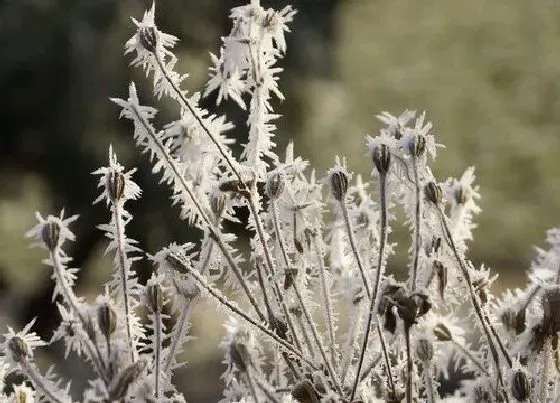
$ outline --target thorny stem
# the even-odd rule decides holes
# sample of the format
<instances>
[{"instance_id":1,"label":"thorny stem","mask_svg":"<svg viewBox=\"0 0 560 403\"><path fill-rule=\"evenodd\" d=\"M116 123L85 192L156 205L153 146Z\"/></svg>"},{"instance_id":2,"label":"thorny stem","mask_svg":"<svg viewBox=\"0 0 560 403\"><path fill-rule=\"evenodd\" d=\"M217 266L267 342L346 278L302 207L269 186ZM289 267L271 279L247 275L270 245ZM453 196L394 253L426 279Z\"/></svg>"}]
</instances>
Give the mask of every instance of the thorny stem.
<instances>
[{"instance_id":1,"label":"thorny stem","mask_svg":"<svg viewBox=\"0 0 560 403\"><path fill-rule=\"evenodd\" d=\"M208 229L210 235L217 244L235 275L240 285L257 314L262 321L267 321L246 283L243 277L240 269L235 262L221 236L219 229L214 226L194 194L191 188L181 173L175 161L169 154L166 148L157 135L154 130L142 116L134 105L131 106L137 119L152 139L158 148L160 153L164 155L168 164L174 175L175 181L178 181L182 188L194 205L201 219Z\"/></svg>"},{"instance_id":2,"label":"thorny stem","mask_svg":"<svg viewBox=\"0 0 560 403\"><path fill-rule=\"evenodd\" d=\"M87 330L89 325L87 320L82 313L78 305L78 302L70 287L66 281L62 272L63 270L59 258L60 251L58 248L53 250L50 254L54 269L54 272L60 285L60 288L63 294L63 299L70 307L73 312L78 318L82 326L82 328L88 336L85 343L96 371L101 377L107 386L109 381L103 365L103 359L98 347Z\"/></svg>"},{"instance_id":3,"label":"thorny stem","mask_svg":"<svg viewBox=\"0 0 560 403\"><path fill-rule=\"evenodd\" d=\"M370 299L370 305L368 314L368 318L357 368L356 373L356 377L352 388L350 400L351 402L353 400L360 378L360 374L364 358L367 348L370 331L374 315L377 316L374 311L376 308L379 297L379 290L383 269L383 260L387 238L387 207L386 196L387 174L380 174L380 207L381 211L380 224L380 235L378 253L378 261L375 281L374 286L374 293Z\"/></svg>"},{"instance_id":4,"label":"thorny stem","mask_svg":"<svg viewBox=\"0 0 560 403\"><path fill-rule=\"evenodd\" d=\"M295 282L292 286L297 298L299 301L305 318L307 322L310 327L313 337L321 355L324 362L327 370L334 383L335 388L342 398L343 394L342 389L340 383L332 365L326 354L323 344L319 336L317 329L313 320L309 312L303 302L301 294L296 283Z\"/></svg>"},{"instance_id":5,"label":"thorny stem","mask_svg":"<svg viewBox=\"0 0 560 403\"><path fill-rule=\"evenodd\" d=\"M323 254L316 236L313 236L313 243L316 254L317 260L319 266L319 271L322 290L325 305L326 319L329 337L331 357L334 366L336 366L337 361L336 357L337 357L333 322L332 313L332 306L330 294L326 279L326 269L324 265Z\"/></svg>"},{"instance_id":6,"label":"thorny stem","mask_svg":"<svg viewBox=\"0 0 560 403\"><path fill-rule=\"evenodd\" d=\"M500 335L499 334L492 323L492 322L485 311L484 315L492 334L496 340L504 358L505 358L509 367L512 368L513 363L511 358Z\"/></svg>"},{"instance_id":7,"label":"thorny stem","mask_svg":"<svg viewBox=\"0 0 560 403\"><path fill-rule=\"evenodd\" d=\"M542 352L542 360L541 369L539 375L540 379L539 384L538 403L547 403L548 397L549 376L550 366L550 362L552 351L552 339L549 335L545 341Z\"/></svg>"},{"instance_id":8,"label":"thorny stem","mask_svg":"<svg viewBox=\"0 0 560 403\"><path fill-rule=\"evenodd\" d=\"M23 371L29 378L32 382L34 387L39 391L52 402L57 403L65 403L71 400L70 399L66 400L59 397L63 394L61 392L54 394L49 388L46 384L44 377L40 374L35 365L34 365L27 359L22 360L21 364Z\"/></svg>"},{"instance_id":9,"label":"thorny stem","mask_svg":"<svg viewBox=\"0 0 560 403\"><path fill-rule=\"evenodd\" d=\"M217 289L211 285L195 270L189 265L185 265L185 267L198 284L203 288L213 297L225 307L229 309L233 313L237 315L250 324L254 326L263 333L272 339L276 343L290 353L314 370L318 370L318 368L297 349L289 343L281 338L274 332L269 329L264 325L256 321L238 307L231 302Z\"/></svg>"},{"instance_id":10,"label":"thorny stem","mask_svg":"<svg viewBox=\"0 0 560 403\"><path fill-rule=\"evenodd\" d=\"M117 251L119 262L119 266L122 285L123 301L125 312L125 321L127 337L127 342L130 353L132 363L134 363L136 358L135 356L136 350L134 346L131 334L130 313L130 307L128 291L128 273L129 269L128 265L128 261L123 240L125 239L124 226L122 220L122 215L121 206L118 201L113 204L117 235L118 234L116 241L118 246Z\"/></svg>"},{"instance_id":11,"label":"thorny stem","mask_svg":"<svg viewBox=\"0 0 560 403\"><path fill-rule=\"evenodd\" d=\"M431 367L431 361L424 361L423 370L423 374L426 387L427 403L436 403L436 396L433 383Z\"/></svg>"},{"instance_id":12,"label":"thorny stem","mask_svg":"<svg viewBox=\"0 0 560 403\"><path fill-rule=\"evenodd\" d=\"M406 399L407 403L412 403L413 399L412 393L413 387L413 381L412 377L413 369L413 363L411 355L410 336L410 327L405 324L404 334L405 333L406 352L407 360L407 368L406 391Z\"/></svg>"},{"instance_id":13,"label":"thorny stem","mask_svg":"<svg viewBox=\"0 0 560 403\"><path fill-rule=\"evenodd\" d=\"M483 311L475 291L469 271L459 253L457 249L443 210L441 206L437 206L443 228L448 242L453 252L455 258L467 283L472 304L480 322L488 342L489 347L494 361L499 382L500 383L507 402L509 402L508 392L505 387L501 370L499 356L490 331L487 325L487 322L484 317Z\"/></svg>"},{"instance_id":14,"label":"thorny stem","mask_svg":"<svg viewBox=\"0 0 560 403\"><path fill-rule=\"evenodd\" d=\"M416 155L413 152L412 157L414 174L415 194L415 209L414 244L414 250L412 272L411 287L411 291L415 291L416 287L419 259L419 254L421 246L421 198L419 176L418 167L418 163Z\"/></svg>"},{"instance_id":15,"label":"thorny stem","mask_svg":"<svg viewBox=\"0 0 560 403\"><path fill-rule=\"evenodd\" d=\"M161 312L154 312L155 330L155 341L154 362L155 370L154 368L155 388L155 396L157 402L160 394L160 377L161 357L162 337L162 333Z\"/></svg>"},{"instance_id":16,"label":"thorny stem","mask_svg":"<svg viewBox=\"0 0 560 403\"><path fill-rule=\"evenodd\" d=\"M277 280L272 283L274 284L280 306L282 307L283 312L297 348L302 351L301 343L297 334L295 328L292 317L289 311L283 298ZM276 237L278 240L279 244L285 263L286 269L289 269L291 266L287 252L282 234L280 230L276 200L272 199L270 201L272 209L273 215L273 220ZM302 331L306 331L303 328Z\"/></svg>"},{"instance_id":17,"label":"thorny stem","mask_svg":"<svg viewBox=\"0 0 560 403\"><path fill-rule=\"evenodd\" d=\"M353 254L357 263L360 274L362 278L368 299L372 299L371 291L366 275L362 260L357 248L356 241L354 235L352 225L349 216L348 210L344 200L340 200L340 205L343 215L350 244Z\"/></svg>"}]
</instances>

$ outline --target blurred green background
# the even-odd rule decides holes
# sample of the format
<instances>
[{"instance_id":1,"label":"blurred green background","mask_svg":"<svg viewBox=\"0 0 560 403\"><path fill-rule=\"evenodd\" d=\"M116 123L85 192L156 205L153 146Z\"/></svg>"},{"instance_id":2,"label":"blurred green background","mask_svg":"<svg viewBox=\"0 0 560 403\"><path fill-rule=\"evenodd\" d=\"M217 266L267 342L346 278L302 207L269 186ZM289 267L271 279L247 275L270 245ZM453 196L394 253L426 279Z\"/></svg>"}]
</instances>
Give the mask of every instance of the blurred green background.
<instances>
[{"instance_id":1,"label":"blurred green background","mask_svg":"<svg viewBox=\"0 0 560 403\"><path fill-rule=\"evenodd\" d=\"M559 224L560 186L560 52L560 3L553 0L472 0L467 2L390 0L303 0L293 5L299 10L288 38L288 54L281 64L285 68L280 85L287 98L277 109L280 114L277 142L281 150L292 137L298 153L311 160L321 176L338 154L347 156L350 169L368 176L371 169L363 141L364 134L375 134L382 125L373 117L384 109L398 115L405 109L426 110L438 140L448 148L441 149L433 170L437 177L460 176L466 167L474 164L483 199L470 255L475 262L484 262L501 274L497 287L523 285L524 273L533 255L532 245L544 245L545 229ZM96 181L89 173L106 163L108 146L112 143L125 167L140 167L135 177L144 192L142 200L130 206L135 218L128 231L150 253L173 240L186 241L197 235L177 219L177 210L169 207L168 192L151 176L146 159L134 150L130 124L118 120L118 108L107 100L113 96L125 97L129 80L136 80L144 102L162 108L159 124L176 117L169 104L155 102L150 95L150 84L139 71L130 72L129 59L122 56L123 44L135 31L129 16L140 18L149 1L137 0L5 0L0 3L0 122L0 327L9 323L19 328L36 315L38 332L48 340L59 319L50 303L52 288L48 270L41 265L43 251L30 249L22 234L34 224L34 211L57 213L64 206L69 214L81 213L81 219L72 227L79 239L67 248L81 272L77 290L92 300L110 274L110 258L100 258L107 242L95 226L109 219L103 205L90 206L97 195ZM220 36L229 33L228 9L243 2L219 0L159 0L156 21L163 30L180 37L178 69L192 75L185 85L193 91L202 89L209 64L208 51L218 52ZM215 401L219 396L220 355L215 348L221 336L220 321L211 306L201 305L192 333L200 338L187 347L188 367L180 375L189 402ZM232 105L217 109L238 125L232 134L241 140L246 136L243 114ZM144 279L152 269L147 265L136 265L140 276ZM261 0L264 7L281 7L287 2ZM202 102L212 109L214 98ZM68 361L61 367L77 371Z\"/></svg>"}]
</instances>

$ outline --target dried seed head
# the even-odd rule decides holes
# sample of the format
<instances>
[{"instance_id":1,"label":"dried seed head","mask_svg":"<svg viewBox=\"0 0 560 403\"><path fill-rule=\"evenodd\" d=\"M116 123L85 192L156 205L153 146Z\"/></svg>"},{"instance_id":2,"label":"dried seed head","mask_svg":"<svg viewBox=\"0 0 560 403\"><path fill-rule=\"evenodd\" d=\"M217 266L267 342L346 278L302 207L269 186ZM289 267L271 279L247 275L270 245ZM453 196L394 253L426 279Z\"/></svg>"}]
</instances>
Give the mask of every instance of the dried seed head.
<instances>
[{"instance_id":1,"label":"dried seed head","mask_svg":"<svg viewBox=\"0 0 560 403\"><path fill-rule=\"evenodd\" d=\"M453 340L452 334L450 330L443 324L439 323L434 327L433 332L437 340L443 342L449 341Z\"/></svg>"},{"instance_id":2,"label":"dried seed head","mask_svg":"<svg viewBox=\"0 0 560 403\"><path fill-rule=\"evenodd\" d=\"M118 172L113 170L107 175L107 179L106 188L110 198L113 203L120 201L123 197L125 185L125 177L122 172Z\"/></svg>"},{"instance_id":3,"label":"dried seed head","mask_svg":"<svg viewBox=\"0 0 560 403\"><path fill-rule=\"evenodd\" d=\"M130 386L139 378L141 374L147 366L147 361L144 359L140 359L123 370L113 380L109 388L110 401L117 401L125 398L126 397Z\"/></svg>"},{"instance_id":4,"label":"dried seed head","mask_svg":"<svg viewBox=\"0 0 560 403\"><path fill-rule=\"evenodd\" d=\"M291 392L292 397L299 403L319 403L319 395L315 391L310 381L308 380L304 380L297 382Z\"/></svg>"},{"instance_id":5,"label":"dried seed head","mask_svg":"<svg viewBox=\"0 0 560 403\"><path fill-rule=\"evenodd\" d=\"M426 141L425 137L422 135L416 135L408 142L407 146L409 153L417 157L421 156L425 151Z\"/></svg>"},{"instance_id":6,"label":"dried seed head","mask_svg":"<svg viewBox=\"0 0 560 403\"><path fill-rule=\"evenodd\" d=\"M41 234L42 240L49 250L52 251L58 246L60 238L60 225L56 222L51 221L47 221L43 226Z\"/></svg>"},{"instance_id":7,"label":"dried seed head","mask_svg":"<svg viewBox=\"0 0 560 403\"><path fill-rule=\"evenodd\" d=\"M332 193L334 197L337 201L343 201L348 189L348 175L344 171L340 170L336 170L330 174L330 182Z\"/></svg>"},{"instance_id":8,"label":"dried seed head","mask_svg":"<svg viewBox=\"0 0 560 403\"><path fill-rule=\"evenodd\" d=\"M530 389L531 391L529 380L527 374L523 371L519 370L513 374L511 385L511 392L513 397L519 401L524 401L528 399L530 395Z\"/></svg>"},{"instance_id":9,"label":"dried seed head","mask_svg":"<svg viewBox=\"0 0 560 403\"><path fill-rule=\"evenodd\" d=\"M442 191L441 187L434 182L430 182L425 186L424 191L426 197L429 201L437 206L437 205L441 204L442 200Z\"/></svg>"},{"instance_id":10,"label":"dried seed head","mask_svg":"<svg viewBox=\"0 0 560 403\"><path fill-rule=\"evenodd\" d=\"M416 348L416 352L418 357L421 361L428 362L432 360L434 352L434 348L432 342L426 338L422 338L418 340Z\"/></svg>"},{"instance_id":11,"label":"dried seed head","mask_svg":"<svg viewBox=\"0 0 560 403\"><path fill-rule=\"evenodd\" d=\"M161 286L158 284L151 284L146 287L146 299L151 310L155 313L161 313L163 305L163 292Z\"/></svg>"},{"instance_id":12,"label":"dried seed head","mask_svg":"<svg viewBox=\"0 0 560 403\"><path fill-rule=\"evenodd\" d=\"M140 43L146 50L150 52L154 52L156 48L157 42L157 34L154 26L150 26L140 28L139 37Z\"/></svg>"},{"instance_id":13,"label":"dried seed head","mask_svg":"<svg viewBox=\"0 0 560 403\"><path fill-rule=\"evenodd\" d=\"M272 199L278 199L282 193L284 189L285 185L285 180L284 176L279 173L275 173L270 176L267 182L267 186L266 188L268 196Z\"/></svg>"},{"instance_id":14,"label":"dried seed head","mask_svg":"<svg viewBox=\"0 0 560 403\"><path fill-rule=\"evenodd\" d=\"M543 323L546 327L545 329L549 335L553 335L560 331L560 286L551 286L545 290L542 301L544 314L543 317Z\"/></svg>"},{"instance_id":15,"label":"dried seed head","mask_svg":"<svg viewBox=\"0 0 560 403\"><path fill-rule=\"evenodd\" d=\"M8 348L14 361L20 363L24 361L30 354L29 348L26 342L19 336L13 336L8 343Z\"/></svg>"},{"instance_id":16,"label":"dried seed head","mask_svg":"<svg viewBox=\"0 0 560 403\"><path fill-rule=\"evenodd\" d=\"M377 170L382 177L387 174L389 170L391 161L391 153L389 147L385 144L379 144L373 148L372 153L372 159L374 163Z\"/></svg>"},{"instance_id":17,"label":"dried seed head","mask_svg":"<svg viewBox=\"0 0 560 403\"><path fill-rule=\"evenodd\" d=\"M115 332L117 323L115 311L106 303L102 303L97 310L97 319L99 327L102 333L105 337L107 339Z\"/></svg>"}]
</instances>

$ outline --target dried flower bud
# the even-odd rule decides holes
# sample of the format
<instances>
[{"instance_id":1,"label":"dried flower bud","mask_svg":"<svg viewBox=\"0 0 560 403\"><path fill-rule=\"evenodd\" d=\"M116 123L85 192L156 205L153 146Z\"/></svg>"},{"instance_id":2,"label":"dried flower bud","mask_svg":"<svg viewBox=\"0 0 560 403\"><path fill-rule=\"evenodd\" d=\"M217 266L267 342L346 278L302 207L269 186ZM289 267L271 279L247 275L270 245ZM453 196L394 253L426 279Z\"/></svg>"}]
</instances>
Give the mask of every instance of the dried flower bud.
<instances>
[{"instance_id":1,"label":"dried flower bud","mask_svg":"<svg viewBox=\"0 0 560 403\"><path fill-rule=\"evenodd\" d=\"M146 298L149 306L151 310L155 313L161 313L163 305L163 292L161 286L158 284L151 284L146 287Z\"/></svg>"},{"instance_id":2,"label":"dried flower bud","mask_svg":"<svg viewBox=\"0 0 560 403\"><path fill-rule=\"evenodd\" d=\"M99 327L102 333L107 339L115 332L117 323L115 311L107 303L103 303L98 307L97 312L97 319Z\"/></svg>"},{"instance_id":3,"label":"dried flower bud","mask_svg":"<svg viewBox=\"0 0 560 403\"><path fill-rule=\"evenodd\" d=\"M285 269L284 290L288 290L293 284L296 277L298 273L298 269L293 267L291 268L287 268Z\"/></svg>"},{"instance_id":4,"label":"dried flower bud","mask_svg":"<svg viewBox=\"0 0 560 403\"><path fill-rule=\"evenodd\" d=\"M450 330L443 324L439 323L434 327L433 332L437 340L443 342L449 341L453 340L452 334Z\"/></svg>"},{"instance_id":5,"label":"dried flower bud","mask_svg":"<svg viewBox=\"0 0 560 403\"><path fill-rule=\"evenodd\" d=\"M545 325L545 329L548 333L550 335L556 334L560 329L560 286L551 286L545 290L543 297L543 324Z\"/></svg>"},{"instance_id":6,"label":"dried flower bud","mask_svg":"<svg viewBox=\"0 0 560 403\"><path fill-rule=\"evenodd\" d=\"M129 387L136 381L137 381L141 374L147 366L147 361L144 359L140 359L123 370L114 378L109 387L109 395L111 401L117 401L125 398L127 395Z\"/></svg>"},{"instance_id":7,"label":"dried flower bud","mask_svg":"<svg viewBox=\"0 0 560 403\"><path fill-rule=\"evenodd\" d=\"M336 170L330 174L330 181L332 193L334 197L337 201L343 201L348 189L348 176L344 171L340 170Z\"/></svg>"},{"instance_id":8,"label":"dried flower bud","mask_svg":"<svg viewBox=\"0 0 560 403\"><path fill-rule=\"evenodd\" d=\"M432 203L436 205L436 206L442 203L442 191L440 186L433 182L429 182L425 187L424 190L426 198Z\"/></svg>"},{"instance_id":9,"label":"dried flower bud","mask_svg":"<svg viewBox=\"0 0 560 403\"><path fill-rule=\"evenodd\" d=\"M421 156L424 153L426 144L426 140L424 136L422 135L416 135L408 143L407 146L409 153L417 157Z\"/></svg>"},{"instance_id":10,"label":"dried flower bud","mask_svg":"<svg viewBox=\"0 0 560 403\"><path fill-rule=\"evenodd\" d=\"M266 188L268 196L272 199L278 199L284 190L285 184L284 176L278 173L273 173L275 174L271 175L267 182L267 186Z\"/></svg>"},{"instance_id":11,"label":"dried flower bud","mask_svg":"<svg viewBox=\"0 0 560 403\"><path fill-rule=\"evenodd\" d=\"M171 252L166 255L165 258L166 263L168 263L171 268L176 271L182 274L186 274L189 272L187 267L185 263L182 258L175 253Z\"/></svg>"},{"instance_id":12,"label":"dried flower bud","mask_svg":"<svg viewBox=\"0 0 560 403\"><path fill-rule=\"evenodd\" d=\"M530 389L531 391L529 380L526 373L524 371L518 370L513 376L511 383L511 392L513 397L519 401L524 401L528 399L530 395Z\"/></svg>"},{"instance_id":13,"label":"dried flower bud","mask_svg":"<svg viewBox=\"0 0 560 403\"><path fill-rule=\"evenodd\" d=\"M389 170L391 161L391 153L389 147L385 144L379 144L373 148L372 153L372 159L379 174L383 176L387 174Z\"/></svg>"},{"instance_id":14,"label":"dried flower bud","mask_svg":"<svg viewBox=\"0 0 560 403\"><path fill-rule=\"evenodd\" d=\"M248 364L249 366L251 362L249 352L245 343L236 340L231 342L229 346L229 355L232 362L236 366L238 370L242 372L246 372Z\"/></svg>"},{"instance_id":15,"label":"dried flower bud","mask_svg":"<svg viewBox=\"0 0 560 403\"><path fill-rule=\"evenodd\" d=\"M437 260L433 262L433 264L434 270L437 278L438 284L438 291L441 299L444 300L444 294L447 283L447 276L448 272L447 267L444 266L441 261Z\"/></svg>"},{"instance_id":16,"label":"dried flower bud","mask_svg":"<svg viewBox=\"0 0 560 403\"><path fill-rule=\"evenodd\" d=\"M8 344L8 348L14 361L21 363L30 355L29 347L22 338L18 336L13 336L10 340Z\"/></svg>"},{"instance_id":17,"label":"dried flower bud","mask_svg":"<svg viewBox=\"0 0 560 403\"><path fill-rule=\"evenodd\" d=\"M421 361L427 362L432 360L434 352L434 348L432 343L429 339L422 338L418 340L416 348L416 352L418 357Z\"/></svg>"},{"instance_id":18,"label":"dried flower bud","mask_svg":"<svg viewBox=\"0 0 560 403\"><path fill-rule=\"evenodd\" d=\"M454 192L454 198L456 203L462 205L463 205L470 199L471 195L470 189L460 184Z\"/></svg>"},{"instance_id":19,"label":"dried flower bud","mask_svg":"<svg viewBox=\"0 0 560 403\"><path fill-rule=\"evenodd\" d=\"M319 395L315 391L310 381L306 380L301 381L297 382L292 390L291 394L294 399L300 403L319 403Z\"/></svg>"},{"instance_id":20,"label":"dried flower bud","mask_svg":"<svg viewBox=\"0 0 560 403\"><path fill-rule=\"evenodd\" d=\"M155 28L156 27L148 26L140 29L139 35L140 43L146 50L150 52L154 52L156 48L157 42L157 36Z\"/></svg>"},{"instance_id":21,"label":"dried flower bud","mask_svg":"<svg viewBox=\"0 0 560 403\"><path fill-rule=\"evenodd\" d=\"M112 202L118 202L123 197L125 184L125 176L121 172L111 171L107 177L106 189Z\"/></svg>"},{"instance_id":22,"label":"dried flower bud","mask_svg":"<svg viewBox=\"0 0 560 403\"><path fill-rule=\"evenodd\" d=\"M53 251L58 245L60 237L60 227L57 222L47 221L44 225L41 232L42 240L49 250Z\"/></svg>"}]
</instances>

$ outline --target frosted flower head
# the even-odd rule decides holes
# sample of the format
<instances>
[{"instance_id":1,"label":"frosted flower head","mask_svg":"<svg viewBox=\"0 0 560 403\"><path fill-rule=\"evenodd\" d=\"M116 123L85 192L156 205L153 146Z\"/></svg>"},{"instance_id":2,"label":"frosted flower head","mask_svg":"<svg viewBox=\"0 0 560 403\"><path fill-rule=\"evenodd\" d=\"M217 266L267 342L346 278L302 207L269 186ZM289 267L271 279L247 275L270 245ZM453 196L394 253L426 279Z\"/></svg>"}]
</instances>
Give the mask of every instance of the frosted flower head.
<instances>
[{"instance_id":1,"label":"frosted flower head","mask_svg":"<svg viewBox=\"0 0 560 403\"><path fill-rule=\"evenodd\" d=\"M332 194L337 201L343 201L347 193L348 189L348 184L351 179L351 174L347 170L345 166L345 160L341 162L339 157L337 155L335 162L335 166L329 169L327 173L326 182L330 185Z\"/></svg>"},{"instance_id":2,"label":"frosted flower head","mask_svg":"<svg viewBox=\"0 0 560 403\"><path fill-rule=\"evenodd\" d=\"M79 217L78 215L74 215L64 220L64 210L62 210L59 217L49 215L46 219L42 217L40 213L36 211L36 216L38 224L25 233L26 238L34 238L41 242L32 243L32 246L39 246L52 251L62 246L65 241L68 240L72 241L75 239L75 235L68 229L68 225Z\"/></svg>"},{"instance_id":3,"label":"frosted flower head","mask_svg":"<svg viewBox=\"0 0 560 403\"><path fill-rule=\"evenodd\" d=\"M0 351L6 352L5 359L5 363L8 364L8 368L7 373L12 372L17 369L20 363L28 359L33 357L33 350L37 347L46 345L35 332L29 332L35 321L34 319L24 327L20 332L16 332L8 325L8 332L3 334L4 341L0 345Z\"/></svg>"},{"instance_id":4,"label":"frosted flower head","mask_svg":"<svg viewBox=\"0 0 560 403\"><path fill-rule=\"evenodd\" d=\"M431 122L424 124L425 118L425 112L423 112L416 120L414 128L405 127L401 129L402 139L400 140L402 148L412 155L413 153L416 157L420 157L424 155L430 155L433 160L436 156L436 146L434 136L429 133L433 126Z\"/></svg>"},{"instance_id":5,"label":"frosted flower head","mask_svg":"<svg viewBox=\"0 0 560 403\"><path fill-rule=\"evenodd\" d=\"M379 120L388 126L380 131L383 133L398 140L402 138L403 131L406 126L411 119L413 119L416 114L415 110L405 110L400 116L396 117L385 111L380 114L376 116Z\"/></svg>"},{"instance_id":6,"label":"frosted flower head","mask_svg":"<svg viewBox=\"0 0 560 403\"><path fill-rule=\"evenodd\" d=\"M109 147L109 166L99 168L91 174L100 176L98 184L98 188L102 188L102 192L94 202L94 204L99 202L105 198L108 206L111 203L123 203L127 200L136 199L140 196L141 191L138 185L131 180L132 174L137 170L135 169L125 172L123 166L118 163L116 154L112 151L112 146Z\"/></svg>"},{"instance_id":7,"label":"frosted flower head","mask_svg":"<svg viewBox=\"0 0 560 403\"><path fill-rule=\"evenodd\" d=\"M175 36L164 33L158 30L155 24L155 1L151 8L145 12L143 18L140 22L133 18L132 19L137 28L137 30L133 37L126 42L125 47L125 54L133 52L136 52L136 56L131 65L136 66L140 65L145 66L153 66L156 62L155 56L163 58L166 55L174 57L172 53L167 48L173 47L178 40Z\"/></svg>"}]
</instances>

